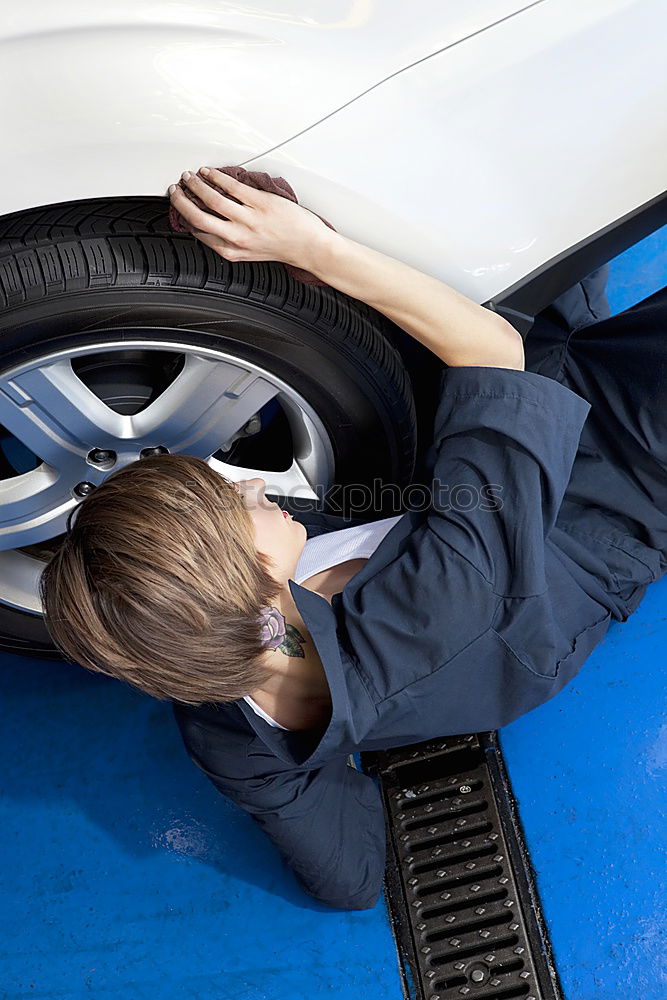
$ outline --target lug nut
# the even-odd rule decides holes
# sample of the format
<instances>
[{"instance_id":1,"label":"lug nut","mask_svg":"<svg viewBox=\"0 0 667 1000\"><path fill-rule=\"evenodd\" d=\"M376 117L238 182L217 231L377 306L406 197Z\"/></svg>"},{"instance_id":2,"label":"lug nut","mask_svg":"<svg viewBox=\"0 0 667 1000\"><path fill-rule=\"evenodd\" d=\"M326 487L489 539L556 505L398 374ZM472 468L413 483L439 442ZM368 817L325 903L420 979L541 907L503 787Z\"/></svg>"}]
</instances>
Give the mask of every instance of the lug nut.
<instances>
[{"instance_id":1,"label":"lug nut","mask_svg":"<svg viewBox=\"0 0 667 1000\"><path fill-rule=\"evenodd\" d=\"M73 491L76 496L83 497L88 496L94 489L94 485L91 483L86 481L82 481L75 486Z\"/></svg>"},{"instance_id":2,"label":"lug nut","mask_svg":"<svg viewBox=\"0 0 667 1000\"><path fill-rule=\"evenodd\" d=\"M143 458L150 457L154 455L159 455L168 453L168 449L163 446L156 446L154 447L148 447L141 450L140 457Z\"/></svg>"},{"instance_id":3,"label":"lug nut","mask_svg":"<svg viewBox=\"0 0 667 1000\"><path fill-rule=\"evenodd\" d=\"M113 450L101 449L95 448L88 455L88 460L93 463L98 464L115 461L116 454Z\"/></svg>"}]
</instances>

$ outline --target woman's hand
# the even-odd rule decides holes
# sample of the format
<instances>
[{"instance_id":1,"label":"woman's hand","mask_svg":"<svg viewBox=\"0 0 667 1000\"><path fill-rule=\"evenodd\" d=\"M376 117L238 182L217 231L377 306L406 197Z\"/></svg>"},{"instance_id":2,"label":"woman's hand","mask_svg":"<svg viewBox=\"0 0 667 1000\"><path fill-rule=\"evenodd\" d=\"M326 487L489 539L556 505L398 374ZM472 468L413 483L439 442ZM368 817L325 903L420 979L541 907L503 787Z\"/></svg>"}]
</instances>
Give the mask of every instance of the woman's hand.
<instances>
[{"instance_id":1,"label":"woman's hand","mask_svg":"<svg viewBox=\"0 0 667 1000\"><path fill-rule=\"evenodd\" d=\"M212 214L198 207L177 184L169 187L170 201L193 236L229 261L277 261L308 269L312 267L319 247L326 243L335 233L316 216L303 207L278 195L253 188L214 168L201 167L198 174L184 173L182 179L185 186ZM226 216L226 222L217 216Z\"/></svg>"}]
</instances>

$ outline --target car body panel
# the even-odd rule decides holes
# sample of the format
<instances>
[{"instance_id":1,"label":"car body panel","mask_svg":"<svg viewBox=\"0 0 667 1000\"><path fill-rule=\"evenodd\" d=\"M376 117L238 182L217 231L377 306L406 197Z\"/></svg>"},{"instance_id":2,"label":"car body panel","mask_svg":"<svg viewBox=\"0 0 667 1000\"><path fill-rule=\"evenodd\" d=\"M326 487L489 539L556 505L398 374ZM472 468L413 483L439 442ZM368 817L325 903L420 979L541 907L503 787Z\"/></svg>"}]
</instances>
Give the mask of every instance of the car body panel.
<instances>
[{"instance_id":1,"label":"car body panel","mask_svg":"<svg viewBox=\"0 0 667 1000\"><path fill-rule=\"evenodd\" d=\"M265 5L131 3L91 5L72 0L56 8L42 1L11 10L1 47L4 176L12 179L0 192L0 214L85 198L160 195L182 170L205 163L236 164L287 177L302 202L345 234L435 275L479 302L487 301L567 250L661 193L667 171L667 135L657 124L664 119L667 67L663 52L667 13L663 0L544 0L527 5L519 0L490 0L454 5L425 0L407 7L399 1L349 3Z\"/></svg>"},{"instance_id":2,"label":"car body panel","mask_svg":"<svg viewBox=\"0 0 667 1000\"><path fill-rule=\"evenodd\" d=\"M184 169L206 162L235 163L263 152L301 132L407 66L541 0L471 0L454 5L425 0L408 6L400 0L342 0L233 3L217 0L165 3L161 0L104 2L36 0L15 6L4 0L0 47L2 174L14 180L0 195L0 215L37 205L98 196L158 194Z\"/></svg>"},{"instance_id":3,"label":"car body panel","mask_svg":"<svg viewBox=\"0 0 667 1000\"><path fill-rule=\"evenodd\" d=\"M667 133L664 128L667 79L664 39L667 35L667 8L661 0L562 0L533 8L423 62L368 93L342 111L268 155L254 158L243 165L288 177L304 204L324 215L343 233L444 280L477 302L485 302L587 238L656 197L667 188ZM365 149L368 155L350 155L349 150Z\"/></svg>"}]
</instances>

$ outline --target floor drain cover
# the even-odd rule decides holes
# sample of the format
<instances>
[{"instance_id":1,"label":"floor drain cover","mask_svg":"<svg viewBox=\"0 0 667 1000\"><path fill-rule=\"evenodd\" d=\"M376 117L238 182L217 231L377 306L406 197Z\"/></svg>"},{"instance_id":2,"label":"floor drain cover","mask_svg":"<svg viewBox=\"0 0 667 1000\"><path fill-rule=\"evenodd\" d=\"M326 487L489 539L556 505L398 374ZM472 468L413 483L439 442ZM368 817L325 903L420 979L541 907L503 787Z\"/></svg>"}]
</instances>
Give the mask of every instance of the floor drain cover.
<instances>
[{"instance_id":1,"label":"floor drain cover","mask_svg":"<svg viewBox=\"0 0 667 1000\"><path fill-rule=\"evenodd\" d=\"M472 735L458 736L382 751L361 753L362 768L379 779L384 801L388 842L386 882L387 899L399 954L405 997L419 1000L563 1000L512 793L495 732Z\"/></svg>"}]
</instances>

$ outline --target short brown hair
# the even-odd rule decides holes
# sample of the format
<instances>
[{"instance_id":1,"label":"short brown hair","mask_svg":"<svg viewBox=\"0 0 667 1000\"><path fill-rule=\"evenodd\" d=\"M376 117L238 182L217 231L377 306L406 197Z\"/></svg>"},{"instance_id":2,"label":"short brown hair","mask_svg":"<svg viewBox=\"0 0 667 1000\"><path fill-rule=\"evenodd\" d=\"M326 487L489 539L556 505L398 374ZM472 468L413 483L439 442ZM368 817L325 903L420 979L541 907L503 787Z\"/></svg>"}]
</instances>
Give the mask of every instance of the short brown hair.
<instances>
[{"instance_id":1,"label":"short brown hair","mask_svg":"<svg viewBox=\"0 0 667 1000\"><path fill-rule=\"evenodd\" d=\"M46 625L54 643L68 660L127 682L158 699L171 698L190 705L235 700L265 683L271 672L258 660L266 650L261 641L259 614L279 594L280 586L271 575L271 560L255 548L252 520L235 485L212 469L203 459L181 454L163 454L140 459L112 473L68 517L66 538L42 571L39 587Z\"/></svg>"}]
</instances>

